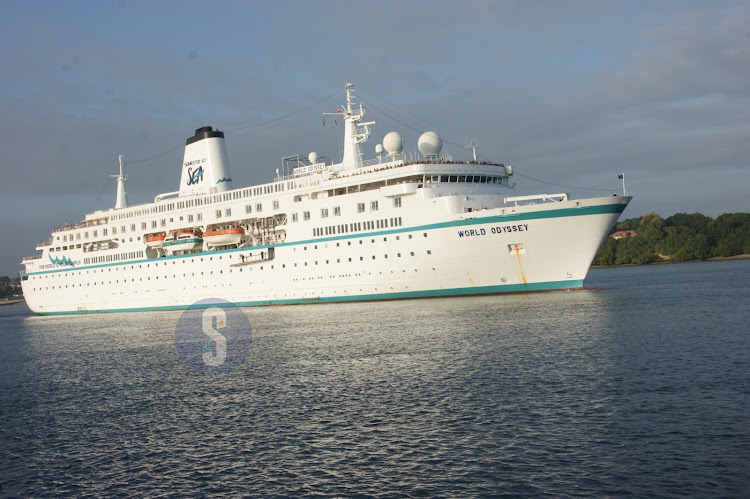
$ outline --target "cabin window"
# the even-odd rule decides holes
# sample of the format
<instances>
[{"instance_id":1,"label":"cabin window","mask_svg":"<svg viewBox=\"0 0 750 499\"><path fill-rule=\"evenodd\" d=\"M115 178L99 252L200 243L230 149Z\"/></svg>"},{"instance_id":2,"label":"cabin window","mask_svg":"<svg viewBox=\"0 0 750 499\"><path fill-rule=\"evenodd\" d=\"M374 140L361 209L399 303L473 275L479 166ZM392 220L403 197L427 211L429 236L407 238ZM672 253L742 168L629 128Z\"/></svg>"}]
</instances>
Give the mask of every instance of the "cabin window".
<instances>
[{"instance_id":1,"label":"cabin window","mask_svg":"<svg viewBox=\"0 0 750 499\"><path fill-rule=\"evenodd\" d=\"M341 214L341 210L340 206L337 206L333 208L334 217L335 216L340 216Z\"/></svg>"},{"instance_id":2,"label":"cabin window","mask_svg":"<svg viewBox=\"0 0 750 499\"><path fill-rule=\"evenodd\" d=\"M262 205L261 203L257 203L255 209L256 207L256 212L262 212Z\"/></svg>"},{"instance_id":3,"label":"cabin window","mask_svg":"<svg viewBox=\"0 0 750 499\"><path fill-rule=\"evenodd\" d=\"M103 236L107 236L108 234L108 230L107 228L103 228L102 231ZM65 241L65 238L64 239Z\"/></svg>"},{"instance_id":4,"label":"cabin window","mask_svg":"<svg viewBox=\"0 0 750 499\"><path fill-rule=\"evenodd\" d=\"M220 219L222 215L222 213L220 209L216 209L218 210L215 210L215 218Z\"/></svg>"},{"instance_id":5,"label":"cabin window","mask_svg":"<svg viewBox=\"0 0 750 499\"><path fill-rule=\"evenodd\" d=\"M447 175L443 175L440 177L440 181L443 182L447 182L449 181L449 177Z\"/></svg>"},{"instance_id":6,"label":"cabin window","mask_svg":"<svg viewBox=\"0 0 750 499\"><path fill-rule=\"evenodd\" d=\"M309 221L310 219L310 212L308 211L304 211L303 213L303 217L304 221Z\"/></svg>"},{"instance_id":7,"label":"cabin window","mask_svg":"<svg viewBox=\"0 0 750 499\"><path fill-rule=\"evenodd\" d=\"M365 210L365 203L358 203L357 208L357 212L359 213L363 213Z\"/></svg>"},{"instance_id":8,"label":"cabin window","mask_svg":"<svg viewBox=\"0 0 750 499\"><path fill-rule=\"evenodd\" d=\"M393 200L393 206L396 208L400 208L402 205L401 198L400 196L398 197L394 197Z\"/></svg>"},{"instance_id":9,"label":"cabin window","mask_svg":"<svg viewBox=\"0 0 750 499\"><path fill-rule=\"evenodd\" d=\"M273 203L273 209L275 210L279 209L280 205L280 204L278 200L274 200Z\"/></svg>"},{"instance_id":10,"label":"cabin window","mask_svg":"<svg viewBox=\"0 0 750 499\"><path fill-rule=\"evenodd\" d=\"M99 231L95 230L93 232L93 237L97 237L98 236L98 232Z\"/></svg>"},{"instance_id":11,"label":"cabin window","mask_svg":"<svg viewBox=\"0 0 750 499\"><path fill-rule=\"evenodd\" d=\"M197 221L202 221L202 213L198 213L196 217L197 217Z\"/></svg>"},{"instance_id":12,"label":"cabin window","mask_svg":"<svg viewBox=\"0 0 750 499\"><path fill-rule=\"evenodd\" d=\"M166 219L161 219L160 223L161 227L166 227ZM123 226L123 230L124 232L124 228Z\"/></svg>"},{"instance_id":13,"label":"cabin window","mask_svg":"<svg viewBox=\"0 0 750 499\"><path fill-rule=\"evenodd\" d=\"M456 175L452 175L450 176L449 177L449 182L453 183L457 182L458 177Z\"/></svg>"},{"instance_id":14,"label":"cabin window","mask_svg":"<svg viewBox=\"0 0 750 499\"><path fill-rule=\"evenodd\" d=\"M252 213L252 206L250 205L245 205L245 210L246 214Z\"/></svg>"},{"instance_id":15,"label":"cabin window","mask_svg":"<svg viewBox=\"0 0 750 499\"><path fill-rule=\"evenodd\" d=\"M322 208L321 211L321 218L327 218L328 216L328 209L326 208Z\"/></svg>"},{"instance_id":16,"label":"cabin window","mask_svg":"<svg viewBox=\"0 0 750 499\"><path fill-rule=\"evenodd\" d=\"M378 209L378 201L376 200L371 202L371 211L377 211Z\"/></svg>"},{"instance_id":17,"label":"cabin window","mask_svg":"<svg viewBox=\"0 0 750 499\"><path fill-rule=\"evenodd\" d=\"M226 208L225 211L225 216L227 217L231 217L231 208Z\"/></svg>"},{"instance_id":18,"label":"cabin window","mask_svg":"<svg viewBox=\"0 0 750 499\"><path fill-rule=\"evenodd\" d=\"M292 222L297 222L298 220L298 213L292 213Z\"/></svg>"},{"instance_id":19,"label":"cabin window","mask_svg":"<svg viewBox=\"0 0 750 499\"><path fill-rule=\"evenodd\" d=\"M188 217L188 223L192 223L194 219L194 216L191 214L189 214Z\"/></svg>"}]
</instances>

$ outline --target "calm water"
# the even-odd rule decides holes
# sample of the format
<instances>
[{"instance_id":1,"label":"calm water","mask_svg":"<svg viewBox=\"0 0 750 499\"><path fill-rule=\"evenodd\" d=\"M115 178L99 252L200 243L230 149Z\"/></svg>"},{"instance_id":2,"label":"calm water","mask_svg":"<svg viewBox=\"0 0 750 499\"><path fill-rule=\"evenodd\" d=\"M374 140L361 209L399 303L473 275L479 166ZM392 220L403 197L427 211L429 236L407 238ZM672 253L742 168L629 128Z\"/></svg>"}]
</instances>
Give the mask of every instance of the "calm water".
<instances>
[{"instance_id":1,"label":"calm water","mask_svg":"<svg viewBox=\"0 0 750 499\"><path fill-rule=\"evenodd\" d=\"M750 260L591 270L587 285L598 290L492 297L244 309L253 327L253 344L246 362L231 374L215 377L198 375L180 362L173 339L179 312L49 317L30 316L24 305L0 307L0 496L104 495L151 496L243 495L262 496L535 496L658 496L749 497L750 488Z\"/></svg>"}]
</instances>

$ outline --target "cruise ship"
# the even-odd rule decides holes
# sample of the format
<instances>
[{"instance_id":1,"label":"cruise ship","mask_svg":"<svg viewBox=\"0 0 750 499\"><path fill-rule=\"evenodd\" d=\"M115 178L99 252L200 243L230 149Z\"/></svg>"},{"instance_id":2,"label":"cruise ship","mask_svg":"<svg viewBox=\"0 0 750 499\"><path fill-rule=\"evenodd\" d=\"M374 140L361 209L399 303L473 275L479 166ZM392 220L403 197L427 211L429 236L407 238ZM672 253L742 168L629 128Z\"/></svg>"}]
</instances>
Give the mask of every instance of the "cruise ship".
<instances>
[{"instance_id":1,"label":"cruise ship","mask_svg":"<svg viewBox=\"0 0 750 499\"><path fill-rule=\"evenodd\" d=\"M351 84L345 84L346 103L331 114L344 124L343 156L339 164L313 153L285 157L272 182L238 189L233 186L223 132L206 125L186 140L178 191L157 195L153 202L129 206L121 156L115 207L86 214L82 222L55 227L49 239L36 245L37 254L22 259L21 281L26 302L35 314L63 314L184 309L196 304L226 303L251 306L404 299L580 289L597 250L632 198L626 194L573 200L567 193L513 196L512 166L477 160L476 148L466 150L467 160L457 160L443 151L443 141L436 132L425 132L418 140L419 155L406 156L400 133L388 132L376 146L373 159L363 159L362 144L370 138L373 122L364 122L365 111Z\"/></svg>"}]
</instances>

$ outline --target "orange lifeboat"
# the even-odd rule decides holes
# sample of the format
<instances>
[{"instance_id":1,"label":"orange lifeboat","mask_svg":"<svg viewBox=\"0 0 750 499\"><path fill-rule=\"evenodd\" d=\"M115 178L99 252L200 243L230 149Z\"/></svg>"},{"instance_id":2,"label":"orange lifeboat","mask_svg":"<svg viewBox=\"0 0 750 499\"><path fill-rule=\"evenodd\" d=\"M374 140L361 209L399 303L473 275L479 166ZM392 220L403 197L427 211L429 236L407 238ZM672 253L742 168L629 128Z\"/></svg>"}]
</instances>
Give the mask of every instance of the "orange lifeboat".
<instances>
[{"instance_id":1,"label":"orange lifeboat","mask_svg":"<svg viewBox=\"0 0 750 499\"><path fill-rule=\"evenodd\" d=\"M210 228L203 234L203 240L210 246L216 246L238 244L245 235L244 229L240 227L221 229Z\"/></svg>"},{"instance_id":2,"label":"orange lifeboat","mask_svg":"<svg viewBox=\"0 0 750 499\"><path fill-rule=\"evenodd\" d=\"M145 244L150 248L162 248L166 235L162 233L160 234L147 234L145 240Z\"/></svg>"}]
</instances>

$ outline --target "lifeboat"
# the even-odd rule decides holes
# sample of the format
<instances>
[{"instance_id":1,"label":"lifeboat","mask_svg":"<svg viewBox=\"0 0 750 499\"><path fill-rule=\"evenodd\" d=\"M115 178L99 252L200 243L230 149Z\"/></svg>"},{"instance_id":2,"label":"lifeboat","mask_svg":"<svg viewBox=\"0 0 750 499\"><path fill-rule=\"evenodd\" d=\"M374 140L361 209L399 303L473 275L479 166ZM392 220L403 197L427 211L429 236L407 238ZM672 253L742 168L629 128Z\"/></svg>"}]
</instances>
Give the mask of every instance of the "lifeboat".
<instances>
[{"instance_id":1,"label":"lifeboat","mask_svg":"<svg viewBox=\"0 0 750 499\"><path fill-rule=\"evenodd\" d=\"M163 234L148 234L145 239L145 244L150 248L162 248L166 236L162 233Z\"/></svg>"},{"instance_id":2,"label":"lifeboat","mask_svg":"<svg viewBox=\"0 0 750 499\"><path fill-rule=\"evenodd\" d=\"M172 231L164 238L163 246L168 252L185 251L193 250L202 247L203 240L200 231L196 229L184 229L182 230Z\"/></svg>"},{"instance_id":3,"label":"lifeboat","mask_svg":"<svg viewBox=\"0 0 750 499\"><path fill-rule=\"evenodd\" d=\"M238 244L245 235L244 229L239 227L232 228L221 229L209 228L203 235L203 240L210 246L217 246Z\"/></svg>"}]
</instances>

